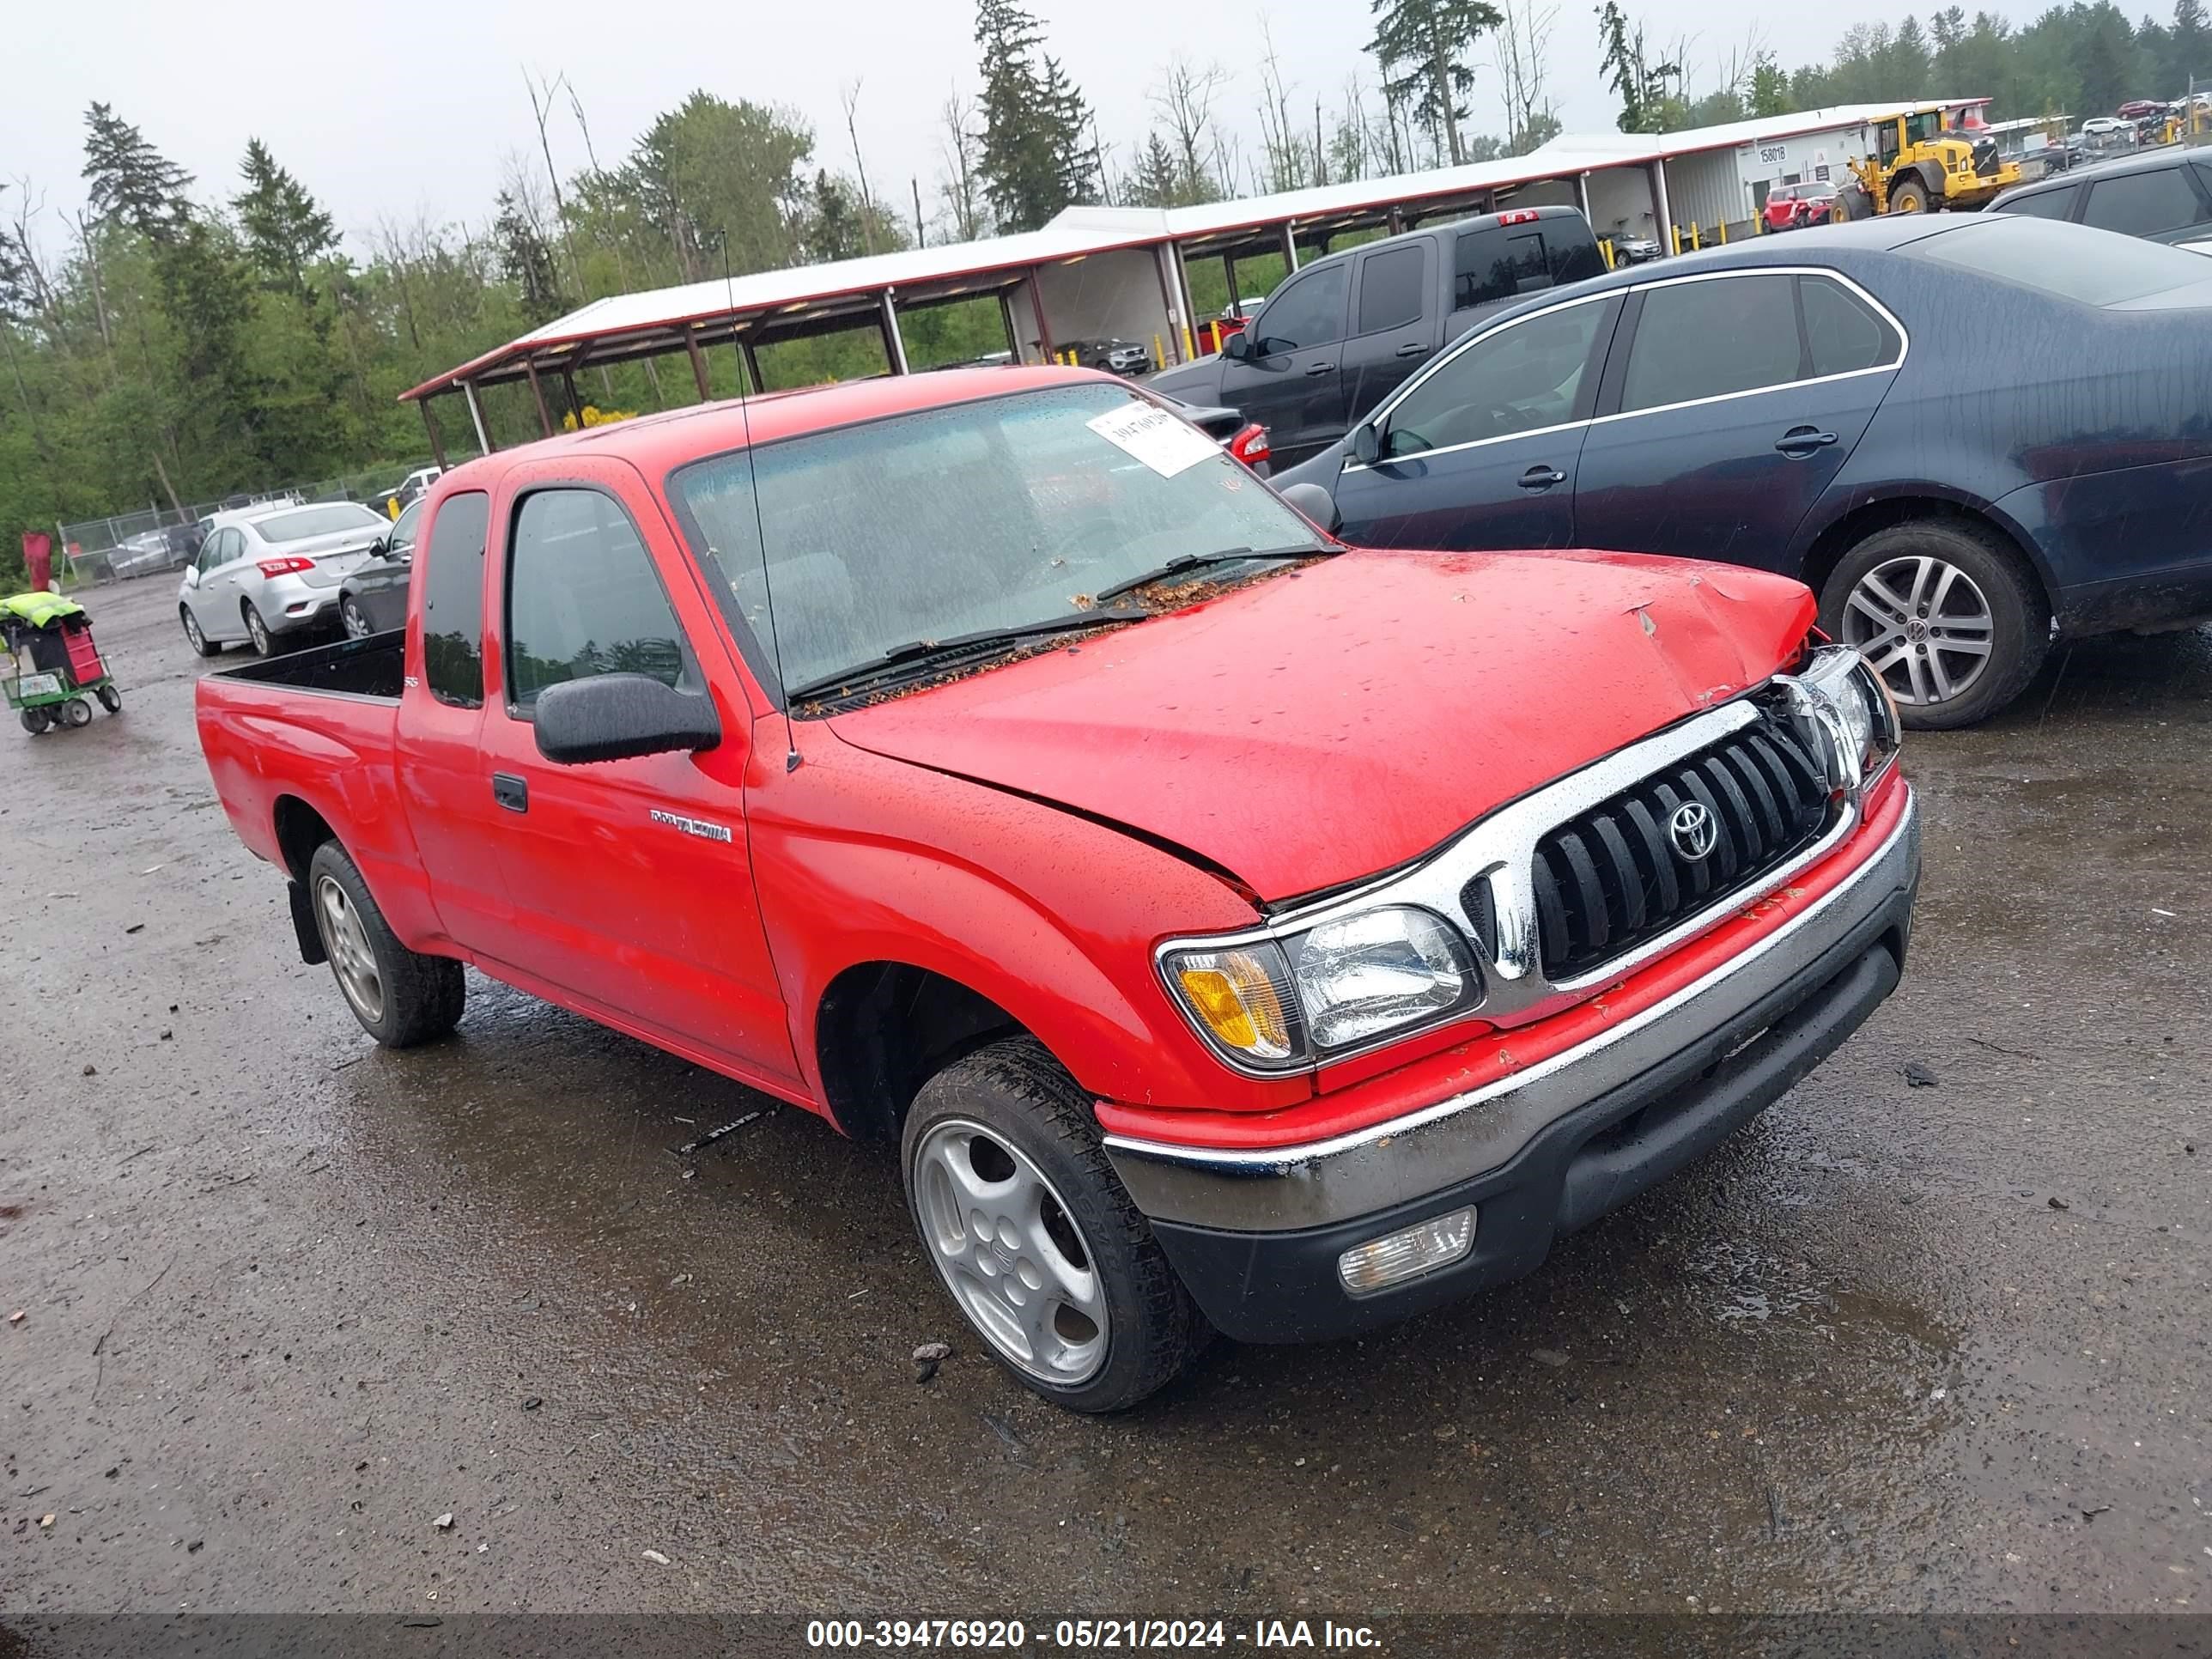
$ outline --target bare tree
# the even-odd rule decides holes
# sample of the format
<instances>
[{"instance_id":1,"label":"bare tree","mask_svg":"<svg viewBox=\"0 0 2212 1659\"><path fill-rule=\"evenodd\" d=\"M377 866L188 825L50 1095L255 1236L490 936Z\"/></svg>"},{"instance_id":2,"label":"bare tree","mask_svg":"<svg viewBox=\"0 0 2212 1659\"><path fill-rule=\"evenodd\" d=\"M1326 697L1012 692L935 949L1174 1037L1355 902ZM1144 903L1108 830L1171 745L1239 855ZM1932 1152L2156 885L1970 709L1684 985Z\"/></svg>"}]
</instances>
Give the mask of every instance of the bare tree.
<instances>
[{"instance_id":1,"label":"bare tree","mask_svg":"<svg viewBox=\"0 0 2212 1659\"><path fill-rule=\"evenodd\" d=\"M568 216L559 175L551 155L548 126L555 93L568 87L565 71L549 81L536 76L526 67L524 71L556 214L562 228L560 244L567 254L579 298L586 297L586 289L572 239L568 234Z\"/></svg>"},{"instance_id":2,"label":"bare tree","mask_svg":"<svg viewBox=\"0 0 2212 1659\"><path fill-rule=\"evenodd\" d=\"M877 211L868 182L864 157L857 134L856 110L862 82L857 76L848 87L840 86L840 97L856 167L857 180L861 199L860 225L865 253L872 255L876 252L874 240L874 224Z\"/></svg>"},{"instance_id":3,"label":"bare tree","mask_svg":"<svg viewBox=\"0 0 2212 1659\"><path fill-rule=\"evenodd\" d=\"M1278 53L1273 44L1271 25L1263 13L1259 21L1263 46L1259 56L1262 97L1260 110L1265 168L1262 192L1300 189L1308 183L1307 156L1303 139L1294 127L1286 85L1282 79Z\"/></svg>"},{"instance_id":4,"label":"bare tree","mask_svg":"<svg viewBox=\"0 0 2212 1659\"><path fill-rule=\"evenodd\" d=\"M1558 6L1550 0L1496 0L1504 19L1492 37L1493 62L1499 76L1505 116L1506 144L1509 151L1518 153L1534 131L1536 117L1551 117L1551 104L1546 90L1547 43L1558 15Z\"/></svg>"},{"instance_id":5,"label":"bare tree","mask_svg":"<svg viewBox=\"0 0 2212 1659\"><path fill-rule=\"evenodd\" d=\"M939 177L939 193L956 240L966 242L979 239L987 230L981 183L977 169L980 140L977 129L978 114L973 104L955 88L941 106L939 147L943 166Z\"/></svg>"},{"instance_id":6,"label":"bare tree","mask_svg":"<svg viewBox=\"0 0 2212 1659\"><path fill-rule=\"evenodd\" d=\"M1221 138L1212 114L1215 103L1227 80L1227 73L1217 62L1197 66L1180 54L1169 61L1163 81L1146 94L1147 99L1165 121L1179 169L1178 194L1187 203L1199 203L1220 194Z\"/></svg>"}]
</instances>

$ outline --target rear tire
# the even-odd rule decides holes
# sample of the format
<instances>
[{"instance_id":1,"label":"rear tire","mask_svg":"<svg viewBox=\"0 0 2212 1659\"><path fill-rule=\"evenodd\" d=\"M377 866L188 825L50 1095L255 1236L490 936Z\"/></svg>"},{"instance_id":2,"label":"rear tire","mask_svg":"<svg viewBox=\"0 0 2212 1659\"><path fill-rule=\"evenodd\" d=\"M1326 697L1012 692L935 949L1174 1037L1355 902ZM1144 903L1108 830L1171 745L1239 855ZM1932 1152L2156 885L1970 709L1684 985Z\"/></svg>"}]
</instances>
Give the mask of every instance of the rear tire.
<instances>
[{"instance_id":1,"label":"rear tire","mask_svg":"<svg viewBox=\"0 0 2212 1659\"><path fill-rule=\"evenodd\" d=\"M1821 596L1820 623L1831 637L1859 647L1892 689L1904 725L1916 730L1952 729L1978 723L2008 705L2039 672L2049 650L2051 614L2039 581L2014 551L1991 533L1969 524L1931 519L1905 521L1871 535L1850 549L1827 579Z\"/></svg>"},{"instance_id":2,"label":"rear tire","mask_svg":"<svg viewBox=\"0 0 2212 1659\"><path fill-rule=\"evenodd\" d=\"M95 694L101 704L110 714L119 714L122 705L122 700L118 690L112 684L104 684L97 688Z\"/></svg>"},{"instance_id":3,"label":"rear tire","mask_svg":"<svg viewBox=\"0 0 2212 1659\"><path fill-rule=\"evenodd\" d=\"M363 1029L380 1044L396 1050L418 1045L449 1033L463 1015L466 994L465 970L457 960L412 952L402 945L386 923L349 855L335 840L322 842L310 860L305 878L319 936L342 994Z\"/></svg>"},{"instance_id":4,"label":"rear tire","mask_svg":"<svg viewBox=\"0 0 2212 1659\"><path fill-rule=\"evenodd\" d=\"M198 655L203 658L210 658L219 655L222 647L207 638L189 606L180 606L180 615L184 631L189 643Z\"/></svg>"},{"instance_id":5,"label":"rear tire","mask_svg":"<svg viewBox=\"0 0 2212 1659\"><path fill-rule=\"evenodd\" d=\"M257 608L250 600L243 604L243 616L251 643L258 655L265 659L276 654L275 639Z\"/></svg>"},{"instance_id":6,"label":"rear tire","mask_svg":"<svg viewBox=\"0 0 2212 1659\"><path fill-rule=\"evenodd\" d=\"M49 727L51 721L49 714L44 707L21 709L18 717L25 731L34 737L43 734Z\"/></svg>"},{"instance_id":7,"label":"rear tire","mask_svg":"<svg viewBox=\"0 0 2212 1659\"><path fill-rule=\"evenodd\" d=\"M91 704L80 696L70 699L60 706L60 721L72 728L81 728L90 724L93 718Z\"/></svg>"},{"instance_id":8,"label":"rear tire","mask_svg":"<svg viewBox=\"0 0 2212 1659\"><path fill-rule=\"evenodd\" d=\"M902 1165L910 1207L927 1255L969 1323L1014 1379L1052 1402L1080 1413L1110 1413L1133 1407L1172 1381L1203 1347L1211 1333L1104 1155L1089 1096L1036 1039L1022 1036L989 1044L946 1066L920 1090L903 1127ZM988 1225L978 1231L969 1218L980 1213Z\"/></svg>"}]
</instances>

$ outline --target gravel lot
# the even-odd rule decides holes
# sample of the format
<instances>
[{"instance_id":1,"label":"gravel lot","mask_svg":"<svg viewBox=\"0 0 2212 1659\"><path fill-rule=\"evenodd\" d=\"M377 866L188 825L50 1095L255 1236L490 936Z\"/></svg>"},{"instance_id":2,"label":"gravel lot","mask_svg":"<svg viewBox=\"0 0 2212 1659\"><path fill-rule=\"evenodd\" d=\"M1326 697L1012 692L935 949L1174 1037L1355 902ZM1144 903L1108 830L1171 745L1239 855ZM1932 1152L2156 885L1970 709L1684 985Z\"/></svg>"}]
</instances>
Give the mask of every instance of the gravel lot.
<instances>
[{"instance_id":1,"label":"gravel lot","mask_svg":"<svg viewBox=\"0 0 2212 1659\"><path fill-rule=\"evenodd\" d=\"M374 1050L320 969L296 961L280 881L234 841L200 761L172 580L156 577L88 598L127 699L122 716L40 739L0 730L0 1316L4 1502L0 1607L20 1615L97 1610L1113 1612L1917 1610L2148 1611L2212 1607L2212 632L2062 647L2040 683L1996 725L1908 745L1929 817L1920 925L1904 989L1839 1055L1720 1153L1565 1246L1537 1277L1373 1340L1312 1350L1218 1347L1194 1376L1133 1416L1100 1423L1063 1416L1007 1382L963 1336L912 1241L892 1157L781 1110L687 1164L670 1149L759 1102L741 1088L479 978L457 1038L407 1055ZM912 1346L942 1336L957 1352L933 1382L913 1381Z\"/></svg>"}]
</instances>

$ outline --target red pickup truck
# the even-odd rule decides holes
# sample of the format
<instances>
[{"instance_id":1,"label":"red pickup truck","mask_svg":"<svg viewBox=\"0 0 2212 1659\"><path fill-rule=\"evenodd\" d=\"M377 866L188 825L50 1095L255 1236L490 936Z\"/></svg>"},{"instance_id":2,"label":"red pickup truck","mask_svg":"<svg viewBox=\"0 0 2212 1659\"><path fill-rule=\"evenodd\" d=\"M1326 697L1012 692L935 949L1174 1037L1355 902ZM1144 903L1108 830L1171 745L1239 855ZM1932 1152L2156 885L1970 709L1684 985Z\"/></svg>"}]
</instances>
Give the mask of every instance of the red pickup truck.
<instances>
[{"instance_id":1,"label":"red pickup truck","mask_svg":"<svg viewBox=\"0 0 2212 1659\"><path fill-rule=\"evenodd\" d=\"M844 1133L897 1144L921 1248L995 1357L1037 1393L1081 1411L1125 1407L1164 1384L1213 1331L1260 1342L1323 1338L1377 1325L1534 1269L1558 1237L1603 1214L1721 1139L1801 1079L1889 994L1904 960L1919 869L1914 796L1894 762L1899 727L1880 681L1813 631L1814 600L1796 582L1741 568L1607 553L1435 554L1346 549L1141 391L1082 370L981 369L890 380L657 416L492 455L446 474L428 499L406 628L202 678L198 726L216 786L240 836L289 877L297 939L378 1042L398 1048L441 1036L463 1015L465 964L819 1114Z\"/></svg>"}]
</instances>

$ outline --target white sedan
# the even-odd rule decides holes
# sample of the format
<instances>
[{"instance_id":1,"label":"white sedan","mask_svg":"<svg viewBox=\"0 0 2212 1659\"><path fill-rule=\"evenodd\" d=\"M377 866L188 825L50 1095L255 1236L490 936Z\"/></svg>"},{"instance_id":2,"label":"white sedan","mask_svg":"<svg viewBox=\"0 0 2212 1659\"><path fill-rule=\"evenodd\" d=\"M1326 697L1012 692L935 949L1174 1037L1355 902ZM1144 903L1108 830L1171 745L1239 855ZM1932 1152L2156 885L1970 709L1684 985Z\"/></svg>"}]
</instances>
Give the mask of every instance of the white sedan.
<instances>
[{"instance_id":1,"label":"white sedan","mask_svg":"<svg viewBox=\"0 0 2212 1659\"><path fill-rule=\"evenodd\" d=\"M179 589L179 616L187 640L201 656L214 656L228 642L248 641L263 657L276 653L279 636L312 629L336 618L342 579L380 546L392 526L386 519L356 502L330 502L308 505L282 504L219 514Z\"/></svg>"}]
</instances>

